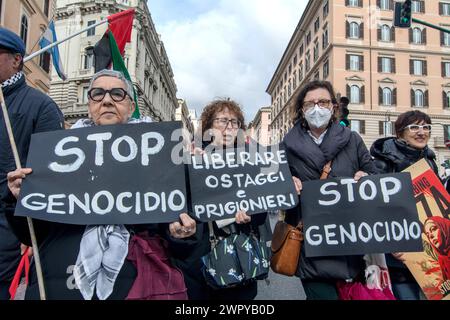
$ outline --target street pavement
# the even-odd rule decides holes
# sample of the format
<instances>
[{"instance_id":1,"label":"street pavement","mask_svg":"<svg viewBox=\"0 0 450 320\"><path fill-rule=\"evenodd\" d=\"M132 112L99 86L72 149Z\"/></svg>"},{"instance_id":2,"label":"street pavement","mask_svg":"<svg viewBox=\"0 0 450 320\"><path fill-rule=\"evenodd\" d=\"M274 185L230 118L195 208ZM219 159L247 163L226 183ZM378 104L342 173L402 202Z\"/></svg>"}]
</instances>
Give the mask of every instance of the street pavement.
<instances>
[{"instance_id":1,"label":"street pavement","mask_svg":"<svg viewBox=\"0 0 450 320\"><path fill-rule=\"evenodd\" d=\"M294 276L290 277L274 273L270 270L268 279L268 283L264 280L258 281L258 294L254 300L305 300L306 298L301 282L299 278ZM270 223L273 231L273 229L278 219L278 215L274 214L269 214Z\"/></svg>"}]
</instances>

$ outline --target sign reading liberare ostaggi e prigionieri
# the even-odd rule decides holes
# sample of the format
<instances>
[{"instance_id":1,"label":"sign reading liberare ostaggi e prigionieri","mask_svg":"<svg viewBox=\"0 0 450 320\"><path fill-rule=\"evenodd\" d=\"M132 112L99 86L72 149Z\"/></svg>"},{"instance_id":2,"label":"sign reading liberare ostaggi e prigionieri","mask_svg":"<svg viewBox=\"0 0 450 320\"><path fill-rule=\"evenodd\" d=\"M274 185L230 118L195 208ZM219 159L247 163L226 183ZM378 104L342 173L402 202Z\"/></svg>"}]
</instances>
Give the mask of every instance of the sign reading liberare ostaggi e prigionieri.
<instances>
[{"instance_id":1,"label":"sign reading liberare ostaggi e prigionieri","mask_svg":"<svg viewBox=\"0 0 450 320\"><path fill-rule=\"evenodd\" d=\"M421 228L412 188L411 177L409 173L398 173L396 174L367 176L357 182L350 178L342 178L304 182L301 197L302 212L304 225L305 251L307 257L353 255L375 253L408 252L422 251Z\"/></svg>"},{"instance_id":2,"label":"sign reading liberare ostaggi e prigionieri","mask_svg":"<svg viewBox=\"0 0 450 320\"><path fill-rule=\"evenodd\" d=\"M15 214L19 216L27 216L38 219L70 224L131 224L160 223L178 221L180 213L187 212L187 204L184 167L182 163L174 163L171 152L180 144L181 138L172 142L173 131L181 128L181 122L161 122L92 127L36 134L32 136L27 165L34 171L24 180L16 208Z\"/></svg>"},{"instance_id":3,"label":"sign reading liberare ostaggi e prigionieri","mask_svg":"<svg viewBox=\"0 0 450 320\"><path fill-rule=\"evenodd\" d=\"M208 147L202 155L191 155L188 161L192 208L194 217L202 221L217 220L234 217L237 211L245 211L248 215L281 209L287 209L297 206L298 198L287 161L285 150L280 149L280 145L263 146L253 142L241 147L208 151Z\"/></svg>"}]
</instances>

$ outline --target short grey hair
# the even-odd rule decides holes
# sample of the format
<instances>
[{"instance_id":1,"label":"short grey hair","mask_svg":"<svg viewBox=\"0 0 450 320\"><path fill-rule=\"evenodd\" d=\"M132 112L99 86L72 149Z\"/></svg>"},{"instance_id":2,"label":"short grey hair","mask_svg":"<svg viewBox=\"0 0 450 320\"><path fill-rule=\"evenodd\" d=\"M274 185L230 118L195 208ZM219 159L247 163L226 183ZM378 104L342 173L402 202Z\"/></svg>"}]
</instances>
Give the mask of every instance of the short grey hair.
<instances>
[{"instance_id":1,"label":"short grey hair","mask_svg":"<svg viewBox=\"0 0 450 320\"><path fill-rule=\"evenodd\" d=\"M125 77L123 73L119 71L112 70L106 69L104 69L94 74L89 85L88 92L92 89L93 84L98 78L103 77L114 77L120 79L126 86L125 91L126 89L127 94L130 96L132 101L134 101L134 91L132 83L127 79Z\"/></svg>"}]
</instances>

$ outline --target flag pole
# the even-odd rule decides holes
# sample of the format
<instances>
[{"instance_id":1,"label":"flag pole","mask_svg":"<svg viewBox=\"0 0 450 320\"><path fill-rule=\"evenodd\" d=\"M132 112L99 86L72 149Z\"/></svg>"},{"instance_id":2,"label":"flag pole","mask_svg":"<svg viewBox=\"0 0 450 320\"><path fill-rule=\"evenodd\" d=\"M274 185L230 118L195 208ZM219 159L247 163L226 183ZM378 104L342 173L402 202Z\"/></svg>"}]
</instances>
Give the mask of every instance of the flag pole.
<instances>
[{"instance_id":1,"label":"flag pole","mask_svg":"<svg viewBox=\"0 0 450 320\"><path fill-rule=\"evenodd\" d=\"M71 35L64 39L56 41L57 42L52 43L45 47L25 57L23 60L24 63L30 60L52 48L76 36L96 27L103 24L108 23L108 19L104 19L104 20L89 26Z\"/></svg>"},{"instance_id":2,"label":"flag pole","mask_svg":"<svg viewBox=\"0 0 450 320\"><path fill-rule=\"evenodd\" d=\"M38 282L39 291L41 300L46 300L45 288L41 264L40 260L39 251L32 219L28 216L27 219L32 244L33 256L35 260L36 271ZM17 169L22 169L21 164L13 134L11 125L4 97L2 88L0 86L0 102L4 118L11 147L14 157Z\"/></svg>"}]
</instances>

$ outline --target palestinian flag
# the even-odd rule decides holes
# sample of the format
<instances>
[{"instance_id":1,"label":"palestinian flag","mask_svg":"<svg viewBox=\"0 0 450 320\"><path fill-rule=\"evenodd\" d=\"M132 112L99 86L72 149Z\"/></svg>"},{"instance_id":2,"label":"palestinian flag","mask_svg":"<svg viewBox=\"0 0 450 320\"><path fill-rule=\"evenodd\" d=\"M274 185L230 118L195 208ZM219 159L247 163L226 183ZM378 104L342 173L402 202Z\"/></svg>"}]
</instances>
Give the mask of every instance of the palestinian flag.
<instances>
[{"instance_id":1,"label":"palestinian flag","mask_svg":"<svg viewBox=\"0 0 450 320\"><path fill-rule=\"evenodd\" d=\"M105 33L102 38L94 47L95 69L95 73L101 70L110 68L111 64L114 70L122 72L127 79L131 81L131 78L122 57L124 52L126 43L131 41L131 33L135 10L131 9L109 16L108 19L108 29ZM135 110L132 116L134 118L139 118L140 116L136 92L134 91Z\"/></svg>"}]
</instances>

